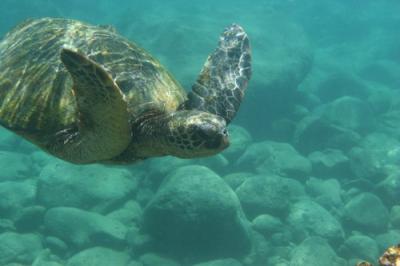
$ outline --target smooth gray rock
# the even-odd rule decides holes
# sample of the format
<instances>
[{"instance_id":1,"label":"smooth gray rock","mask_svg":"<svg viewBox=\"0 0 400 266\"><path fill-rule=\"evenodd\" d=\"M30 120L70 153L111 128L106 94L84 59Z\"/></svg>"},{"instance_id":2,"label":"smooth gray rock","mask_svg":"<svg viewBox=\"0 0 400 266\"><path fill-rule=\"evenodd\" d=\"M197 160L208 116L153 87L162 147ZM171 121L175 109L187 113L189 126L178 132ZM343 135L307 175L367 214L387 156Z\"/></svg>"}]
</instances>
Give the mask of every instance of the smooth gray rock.
<instances>
[{"instance_id":1,"label":"smooth gray rock","mask_svg":"<svg viewBox=\"0 0 400 266\"><path fill-rule=\"evenodd\" d=\"M145 187L140 187L142 188L138 190L135 197L135 201L136 201L142 206L146 206L154 196L155 194L155 192L153 188L148 187L144 186Z\"/></svg>"},{"instance_id":2,"label":"smooth gray rock","mask_svg":"<svg viewBox=\"0 0 400 266\"><path fill-rule=\"evenodd\" d=\"M44 240L45 243L47 248L48 247L51 251L51 252L62 257L63 257L67 254L68 250L68 247L66 243L62 240L56 237L51 236L47 236Z\"/></svg>"},{"instance_id":3,"label":"smooth gray rock","mask_svg":"<svg viewBox=\"0 0 400 266\"><path fill-rule=\"evenodd\" d=\"M136 201L132 200L126 202L122 208L115 210L108 214L106 216L115 220L117 220L127 226L129 226L138 225L142 219L143 211L141 207Z\"/></svg>"},{"instance_id":4,"label":"smooth gray rock","mask_svg":"<svg viewBox=\"0 0 400 266\"><path fill-rule=\"evenodd\" d=\"M221 153L220 153L213 156L207 157L201 157L196 159L192 159L192 165L195 164L204 166L211 169L212 170L220 173L225 172L229 172L227 170L230 163L228 159Z\"/></svg>"},{"instance_id":5,"label":"smooth gray rock","mask_svg":"<svg viewBox=\"0 0 400 266\"><path fill-rule=\"evenodd\" d=\"M335 252L332 248L327 242L327 241L320 237L311 237L306 239L298 246L293 250L290 262L290 266L323 266L347 266L347 262L343 259L337 256Z\"/></svg>"},{"instance_id":6,"label":"smooth gray rock","mask_svg":"<svg viewBox=\"0 0 400 266\"><path fill-rule=\"evenodd\" d=\"M287 247L292 243L296 241L295 236L292 231L286 230L285 231L279 232L272 234L269 240L273 246L278 247ZM286 227L287 229L289 228L287 227Z\"/></svg>"},{"instance_id":7,"label":"smooth gray rock","mask_svg":"<svg viewBox=\"0 0 400 266\"><path fill-rule=\"evenodd\" d=\"M64 265L58 262L54 261L38 261L31 265L34 266L64 266ZM7 266L9 266L8 264ZM12 266L11 264L10 266Z\"/></svg>"},{"instance_id":8,"label":"smooth gray rock","mask_svg":"<svg viewBox=\"0 0 400 266\"><path fill-rule=\"evenodd\" d=\"M22 209L21 211L17 217L15 219L15 225L18 231L21 232L25 232L37 230L43 223L43 217L46 210L44 207L40 206L32 206Z\"/></svg>"},{"instance_id":9,"label":"smooth gray rock","mask_svg":"<svg viewBox=\"0 0 400 266\"><path fill-rule=\"evenodd\" d=\"M396 139L399 139L400 133L400 126L398 122L400 118L400 111L398 107L398 105L399 91L395 90L392 90L393 94L391 98L393 102L387 106L389 110L383 114L379 116L377 128L380 132L384 133ZM391 148L398 149L398 147L397 147L393 147ZM398 160L398 156L396 156L397 158L397 162Z\"/></svg>"},{"instance_id":10,"label":"smooth gray rock","mask_svg":"<svg viewBox=\"0 0 400 266\"><path fill-rule=\"evenodd\" d=\"M146 169L149 176L151 176L152 180L155 178L157 183L159 184L160 183L164 180L167 175L179 168L185 166L190 165L192 162L193 164L192 160L183 159L171 156L168 156L160 158L155 158L146 163L147 165Z\"/></svg>"},{"instance_id":11,"label":"smooth gray rock","mask_svg":"<svg viewBox=\"0 0 400 266\"><path fill-rule=\"evenodd\" d=\"M138 227L133 226L128 229L126 236L126 240L127 244L132 251L136 253L141 254L150 250L152 250L155 245L154 240L151 236L147 234L142 232Z\"/></svg>"},{"instance_id":12,"label":"smooth gray rock","mask_svg":"<svg viewBox=\"0 0 400 266\"><path fill-rule=\"evenodd\" d=\"M283 231L285 228L282 222L279 218L267 214L263 214L258 216L252 221L252 228L263 235L268 239L270 235L274 233Z\"/></svg>"},{"instance_id":13,"label":"smooth gray rock","mask_svg":"<svg viewBox=\"0 0 400 266\"><path fill-rule=\"evenodd\" d=\"M333 179L323 180L312 177L306 182L306 190L314 199L318 203L328 210L332 208L342 208L344 204L342 197L342 191L341 186L337 179Z\"/></svg>"},{"instance_id":14,"label":"smooth gray rock","mask_svg":"<svg viewBox=\"0 0 400 266\"><path fill-rule=\"evenodd\" d=\"M51 234L79 248L91 246L98 244L113 246L117 246L124 243L127 229L122 223L102 215L70 207L56 207L48 210L45 215L44 220L45 229Z\"/></svg>"},{"instance_id":15,"label":"smooth gray rock","mask_svg":"<svg viewBox=\"0 0 400 266\"><path fill-rule=\"evenodd\" d=\"M316 151L310 154L308 157L312 164L312 172L313 176L320 178L336 178L341 179L349 175L350 167L349 158L344 155L342 151L335 149L327 149L323 151Z\"/></svg>"},{"instance_id":16,"label":"smooth gray rock","mask_svg":"<svg viewBox=\"0 0 400 266\"><path fill-rule=\"evenodd\" d=\"M399 94L399 92L387 87L374 87L374 91L373 89L368 96L367 102L371 107L376 116L384 115L383 116L384 118L389 111L389 113L396 110L391 109ZM381 122L383 121L379 118L377 122L377 123L379 127L383 126ZM392 130L394 129L396 128L392 128Z\"/></svg>"},{"instance_id":17,"label":"smooth gray rock","mask_svg":"<svg viewBox=\"0 0 400 266\"><path fill-rule=\"evenodd\" d=\"M391 173L382 181L376 186L376 194L389 206L390 206L395 203L399 203L400 201L400 168L396 167L392 173Z\"/></svg>"},{"instance_id":18,"label":"smooth gray rock","mask_svg":"<svg viewBox=\"0 0 400 266\"><path fill-rule=\"evenodd\" d=\"M289 225L295 233L297 240L302 240L308 236L319 236L324 238L332 243L336 243L344 239L344 233L341 224L325 209L321 206L315 202L310 200L305 199L297 202L290 206L290 212L287 218L287 221Z\"/></svg>"},{"instance_id":19,"label":"smooth gray rock","mask_svg":"<svg viewBox=\"0 0 400 266\"><path fill-rule=\"evenodd\" d=\"M160 255L153 253L146 253L139 258L139 260L143 265L144 266L179 266L181 265L177 262L169 258L164 257Z\"/></svg>"},{"instance_id":20,"label":"smooth gray rock","mask_svg":"<svg viewBox=\"0 0 400 266\"><path fill-rule=\"evenodd\" d=\"M311 172L312 166L310 162L307 158L302 156L294 147L287 143L269 142L270 149L268 149L269 153L266 158L261 165L256 168L259 173L266 173L273 169L272 173L278 174L284 176L296 179L303 180L308 177Z\"/></svg>"},{"instance_id":21,"label":"smooth gray rock","mask_svg":"<svg viewBox=\"0 0 400 266\"><path fill-rule=\"evenodd\" d=\"M31 158L28 155L20 153L4 151L0 151L0 170L1 168L0 177L0 181L14 180L12 181L30 178L34 177L33 174L33 166Z\"/></svg>"},{"instance_id":22,"label":"smooth gray rock","mask_svg":"<svg viewBox=\"0 0 400 266\"><path fill-rule=\"evenodd\" d=\"M326 120L330 123L336 126L344 128L358 132L364 132L371 129L374 125L375 121L375 117L370 106L366 102L354 97L346 96L337 99L327 105L324 109L322 116L322 118Z\"/></svg>"},{"instance_id":23,"label":"smooth gray rock","mask_svg":"<svg viewBox=\"0 0 400 266\"><path fill-rule=\"evenodd\" d=\"M249 172L234 172L223 176L223 178L232 189L235 190L245 181L252 176L254 176L254 174Z\"/></svg>"},{"instance_id":24,"label":"smooth gray rock","mask_svg":"<svg viewBox=\"0 0 400 266\"><path fill-rule=\"evenodd\" d=\"M315 92L318 97L324 102L329 102L334 101L342 97L346 97L350 96L359 99L366 99L369 93L368 87L364 81L356 76L345 72L334 72L329 75L323 80L320 83L316 92Z\"/></svg>"},{"instance_id":25,"label":"smooth gray rock","mask_svg":"<svg viewBox=\"0 0 400 266\"><path fill-rule=\"evenodd\" d=\"M355 131L334 125L320 116L322 114L314 113L302 119L297 125L294 135L294 143L296 148L303 154L308 154L317 150L322 150L330 148L335 149L339 149L345 151L350 149L358 144L361 138L361 136Z\"/></svg>"},{"instance_id":26,"label":"smooth gray rock","mask_svg":"<svg viewBox=\"0 0 400 266\"><path fill-rule=\"evenodd\" d=\"M387 228L389 220L389 213L386 207L378 197L371 193L366 192L358 195L353 198L345 205L344 210L344 218L346 223L347 221L348 226L357 230L362 231L367 230L373 232L384 232Z\"/></svg>"},{"instance_id":27,"label":"smooth gray rock","mask_svg":"<svg viewBox=\"0 0 400 266\"><path fill-rule=\"evenodd\" d=\"M137 227L133 226L128 229L128 231L126 234L126 241L129 248L134 252L138 254L144 254L142 253L147 252L150 250L154 250L155 242L154 244L154 239L149 235L145 233Z\"/></svg>"},{"instance_id":28,"label":"smooth gray rock","mask_svg":"<svg viewBox=\"0 0 400 266\"><path fill-rule=\"evenodd\" d=\"M290 196L289 195L289 189L288 184L285 179L287 178L274 175L258 175L250 178L237 188L236 193L239 198L245 212L250 219L262 214L273 214L279 216L284 216L288 209Z\"/></svg>"},{"instance_id":29,"label":"smooth gray rock","mask_svg":"<svg viewBox=\"0 0 400 266\"><path fill-rule=\"evenodd\" d=\"M364 66L359 72L359 75L363 78L371 81L376 82L387 85L389 87L394 87L392 88L400 87L400 79L398 75L400 70L400 66L397 62L390 60L378 60L380 61L373 60L373 62Z\"/></svg>"},{"instance_id":30,"label":"smooth gray rock","mask_svg":"<svg viewBox=\"0 0 400 266\"><path fill-rule=\"evenodd\" d=\"M149 204L145 207L143 224L146 232L153 236L160 249L187 256L206 256L210 257L221 256L240 256L246 253L250 248L250 241L248 233L248 223L242 212L238 198L229 186L215 173L206 167L193 165L180 168L168 176Z\"/></svg>"},{"instance_id":31,"label":"smooth gray rock","mask_svg":"<svg viewBox=\"0 0 400 266\"><path fill-rule=\"evenodd\" d=\"M387 177L387 172L385 168L386 165L399 165L400 161L400 141L393 136L380 132L374 132L365 136L359 144L360 147L357 147L351 150L350 155L351 168L354 174L359 178L367 179L377 184L385 178Z\"/></svg>"},{"instance_id":32,"label":"smooth gray rock","mask_svg":"<svg viewBox=\"0 0 400 266\"><path fill-rule=\"evenodd\" d=\"M339 249L340 254L344 257L348 259L354 258L359 259L365 261L377 261L380 255L377 243L371 238L367 236L361 235L354 235L347 238L343 244Z\"/></svg>"},{"instance_id":33,"label":"smooth gray rock","mask_svg":"<svg viewBox=\"0 0 400 266\"><path fill-rule=\"evenodd\" d=\"M78 207L84 209L96 208L100 210L114 208L114 205L124 200L135 191L137 186L135 178L128 170L120 168L112 168L99 165L93 165L83 166L73 165L62 162L53 163L45 167L40 174L38 182L38 201L43 205L47 207L55 207L59 206Z\"/></svg>"},{"instance_id":34,"label":"smooth gray rock","mask_svg":"<svg viewBox=\"0 0 400 266\"><path fill-rule=\"evenodd\" d=\"M15 218L16 215L18 215L22 208L32 205L34 203L36 196L36 182L33 180L27 180L19 182L10 181L0 182L0 211L2 218L8 217L9 218Z\"/></svg>"},{"instance_id":35,"label":"smooth gray rock","mask_svg":"<svg viewBox=\"0 0 400 266\"><path fill-rule=\"evenodd\" d=\"M81 251L70 258L65 266L122 266L126 266L130 258L128 254L124 252L116 251L108 248L100 247L94 247Z\"/></svg>"},{"instance_id":36,"label":"smooth gray rock","mask_svg":"<svg viewBox=\"0 0 400 266\"><path fill-rule=\"evenodd\" d=\"M238 261L234 259L230 258L226 258L228 259L222 259L210 261L195 264L192 266L242 266L242 264Z\"/></svg>"},{"instance_id":37,"label":"smooth gray rock","mask_svg":"<svg viewBox=\"0 0 400 266\"><path fill-rule=\"evenodd\" d=\"M8 219L0 218L0 233L11 231L15 231L16 229L14 225L13 221L12 221Z\"/></svg>"},{"instance_id":38,"label":"smooth gray rock","mask_svg":"<svg viewBox=\"0 0 400 266\"><path fill-rule=\"evenodd\" d=\"M269 146L270 142L266 141L267 142L257 142L252 144L248 146L246 150L239 158L237 162L237 166L242 166L242 170L246 171L247 170L253 170L264 162L268 157L269 156L271 147Z\"/></svg>"},{"instance_id":39,"label":"smooth gray rock","mask_svg":"<svg viewBox=\"0 0 400 266\"><path fill-rule=\"evenodd\" d=\"M305 197L307 197L307 194L304 186L303 183L298 180L291 178L282 179L284 180L282 181L287 185L289 192L288 196L291 202L292 202L296 201Z\"/></svg>"},{"instance_id":40,"label":"smooth gray rock","mask_svg":"<svg viewBox=\"0 0 400 266\"><path fill-rule=\"evenodd\" d=\"M390 162L396 162L395 158L390 159L391 156L395 156L398 149L400 145L400 141L394 137L390 135L380 132L372 132L364 137L361 143L361 147L367 150L372 153L378 159Z\"/></svg>"},{"instance_id":41,"label":"smooth gray rock","mask_svg":"<svg viewBox=\"0 0 400 266\"><path fill-rule=\"evenodd\" d=\"M373 181L376 180L381 180L385 175L385 171L383 166L381 162L377 160L377 157L370 150L363 148L355 147L350 150L349 154L351 173L353 174L354 178Z\"/></svg>"},{"instance_id":42,"label":"smooth gray rock","mask_svg":"<svg viewBox=\"0 0 400 266\"><path fill-rule=\"evenodd\" d=\"M255 170L253 169L256 168L257 172L261 174L271 173L298 179L305 179L311 172L311 164L308 159L299 154L290 144L270 141L264 141L262 142L254 143L248 147L241 157L238 160L238 165L243 169Z\"/></svg>"},{"instance_id":43,"label":"smooth gray rock","mask_svg":"<svg viewBox=\"0 0 400 266\"><path fill-rule=\"evenodd\" d=\"M125 266L143 266L143 264L141 262L137 261L131 261Z\"/></svg>"},{"instance_id":44,"label":"smooth gray rock","mask_svg":"<svg viewBox=\"0 0 400 266\"><path fill-rule=\"evenodd\" d=\"M267 241L265 237L261 234L255 231L252 231L251 234L252 244L253 242L253 247L251 251L245 258L241 259L242 263L245 265L263 265L271 255L272 247L269 241Z\"/></svg>"},{"instance_id":45,"label":"smooth gray rock","mask_svg":"<svg viewBox=\"0 0 400 266\"><path fill-rule=\"evenodd\" d=\"M11 232L7 232L0 235L0 265L5 265L8 263L13 262L27 264L31 264L35 258L41 251L43 247L41 242L40 237L34 234L19 234Z\"/></svg>"},{"instance_id":46,"label":"smooth gray rock","mask_svg":"<svg viewBox=\"0 0 400 266\"><path fill-rule=\"evenodd\" d=\"M63 266L65 265L61 259L51 253L49 249L45 249L37 256L31 266Z\"/></svg>"},{"instance_id":47,"label":"smooth gray rock","mask_svg":"<svg viewBox=\"0 0 400 266\"><path fill-rule=\"evenodd\" d=\"M279 256L270 256L272 257L268 258L267 263L266 265L283 266L290 266L290 262L286 259Z\"/></svg>"}]
</instances>

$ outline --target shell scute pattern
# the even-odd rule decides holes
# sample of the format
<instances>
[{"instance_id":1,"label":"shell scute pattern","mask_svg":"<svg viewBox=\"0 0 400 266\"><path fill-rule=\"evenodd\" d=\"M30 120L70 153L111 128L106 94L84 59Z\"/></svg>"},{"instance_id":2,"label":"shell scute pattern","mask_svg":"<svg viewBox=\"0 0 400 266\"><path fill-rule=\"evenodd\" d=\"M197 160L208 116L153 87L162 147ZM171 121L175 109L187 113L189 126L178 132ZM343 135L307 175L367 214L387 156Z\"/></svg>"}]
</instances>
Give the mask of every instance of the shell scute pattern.
<instances>
[{"instance_id":1,"label":"shell scute pattern","mask_svg":"<svg viewBox=\"0 0 400 266\"><path fill-rule=\"evenodd\" d=\"M0 121L4 126L23 133L41 135L51 134L68 127L76 121L78 116L75 98L72 91L73 82L70 75L60 60L60 52L62 48L70 48L78 51L102 66L110 75L125 95L129 111L133 117L138 116L149 103L154 107L165 108L169 111L175 110L184 101L186 96L183 90L170 74L152 57L138 46L105 27L96 27L72 20L46 18L28 21L14 28L0 43Z\"/></svg>"}]
</instances>

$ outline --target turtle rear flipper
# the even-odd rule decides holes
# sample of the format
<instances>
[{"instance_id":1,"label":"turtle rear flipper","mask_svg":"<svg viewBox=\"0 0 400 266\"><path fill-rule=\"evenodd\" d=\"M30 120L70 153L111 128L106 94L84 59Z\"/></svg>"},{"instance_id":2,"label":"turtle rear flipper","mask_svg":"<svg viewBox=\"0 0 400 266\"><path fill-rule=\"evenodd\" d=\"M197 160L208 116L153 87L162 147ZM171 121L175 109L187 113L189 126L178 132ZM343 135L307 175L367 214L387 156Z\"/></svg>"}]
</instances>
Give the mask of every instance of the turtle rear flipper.
<instances>
[{"instance_id":1,"label":"turtle rear flipper","mask_svg":"<svg viewBox=\"0 0 400 266\"><path fill-rule=\"evenodd\" d=\"M61 52L61 60L70 74L73 80L73 92L77 103L78 121L70 127L56 133L46 145L48 150L55 155L65 160L76 163L87 163L109 159L121 153L128 145L131 139L131 130L127 105L122 92L112 78L100 65L81 54L69 49L63 49Z\"/></svg>"},{"instance_id":2,"label":"turtle rear flipper","mask_svg":"<svg viewBox=\"0 0 400 266\"><path fill-rule=\"evenodd\" d=\"M184 106L188 109L196 109L215 114L224 117L228 124L233 118L238 110L248 84L251 74L251 54L249 42L247 35L239 25L233 24L226 29L221 35L217 49L208 57L204 66L196 82L192 87L192 91L188 95L188 99Z\"/></svg>"}]
</instances>

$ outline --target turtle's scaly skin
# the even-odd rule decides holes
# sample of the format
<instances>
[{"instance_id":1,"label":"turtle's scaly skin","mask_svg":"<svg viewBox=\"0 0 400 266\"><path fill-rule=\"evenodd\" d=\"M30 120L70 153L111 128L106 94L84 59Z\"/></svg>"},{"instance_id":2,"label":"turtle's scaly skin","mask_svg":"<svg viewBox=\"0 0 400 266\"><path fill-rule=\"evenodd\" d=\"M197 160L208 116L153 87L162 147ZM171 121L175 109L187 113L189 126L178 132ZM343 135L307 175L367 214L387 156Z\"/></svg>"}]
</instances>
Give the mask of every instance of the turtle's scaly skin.
<instances>
[{"instance_id":1,"label":"turtle's scaly skin","mask_svg":"<svg viewBox=\"0 0 400 266\"><path fill-rule=\"evenodd\" d=\"M169 155L186 158L201 157L213 155L225 149L229 144L226 126L233 118L237 112L251 74L251 54L247 35L239 25L233 24L222 33L216 50L209 56L189 98L185 92L164 67L141 48L122 37L109 27L92 26L78 21L62 19L45 18L25 22L14 29L0 43L0 124L21 135L51 154L72 163L91 163L95 162L128 163L151 157Z\"/></svg>"},{"instance_id":2,"label":"turtle's scaly skin","mask_svg":"<svg viewBox=\"0 0 400 266\"><path fill-rule=\"evenodd\" d=\"M46 140L47 136L66 128L77 121L77 110L76 101L71 88L73 84L71 77L60 59L61 48L70 48L78 51L99 64L108 72L124 94L128 105L128 110L133 120L148 108L159 109L168 112L175 111L186 99L186 94L182 88L160 63L143 50L108 28L88 25L78 21L52 18L28 21L20 25L8 34L0 44L0 120L3 125L28 138L36 144Z\"/></svg>"},{"instance_id":3,"label":"turtle's scaly skin","mask_svg":"<svg viewBox=\"0 0 400 266\"><path fill-rule=\"evenodd\" d=\"M244 96L245 90L251 77L251 54L249 41L247 35L239 25L233 24L224 31L220 38L218 47L207 59L201 72L189 95L186 104L186 108L200 110L218 115L224 118L228 124L235 116Z\"/></svg>"}]
</instances>

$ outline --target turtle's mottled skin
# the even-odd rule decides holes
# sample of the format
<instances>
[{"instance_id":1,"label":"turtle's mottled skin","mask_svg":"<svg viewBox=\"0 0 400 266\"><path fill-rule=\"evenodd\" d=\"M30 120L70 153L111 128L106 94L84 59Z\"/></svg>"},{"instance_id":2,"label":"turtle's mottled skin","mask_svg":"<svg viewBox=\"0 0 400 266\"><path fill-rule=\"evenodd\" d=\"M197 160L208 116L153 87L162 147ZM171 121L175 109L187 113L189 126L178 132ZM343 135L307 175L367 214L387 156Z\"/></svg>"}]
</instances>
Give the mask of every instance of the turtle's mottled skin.
<instances>
[{"instance_id":1,"label":"turtle's mottled skin","mask_svg":"<svg viewBox=\"0 0 400 266\"><path fill-rule=\"evenodd\" d=\"M208 59L199 78L188 97L180 85L162 65L145 51L119 35L109 27L93 26L74 20L46 18L26 21L8 33L0 44L0 123L7 128L28 139L46 151L62 159L75 163L109 162L114 163L126 163L154 156L171 155L186 158L213 155L228 146L226 127L238 109L250 76L250 51L247 36L239 26L233 25L222 34L218 48Z\"/></svg>"},{"instance_id":2,"label":"turtle's mottled skin","mask_svg":"<svg viewBox=\"0 0 400 266\"><path fill-rule=\"evenodd\" d=\"M185 99L186 95L180 86L160 64L160 63L143 50L107 28L91 26L77 21L60 19L40 19L26 22L9 33L0 45L0 99L1 103L0 116L13 128L27 128L42 131L61 130L74 122L77 118L76 101L71 89L73 84L72 79L59 57L61 47L76 49L104 67L125 95L131 114L138 115L149 104L153 102L166 104L162 107L167 111L174 111Z\"/></svg>"}]
</instances>

